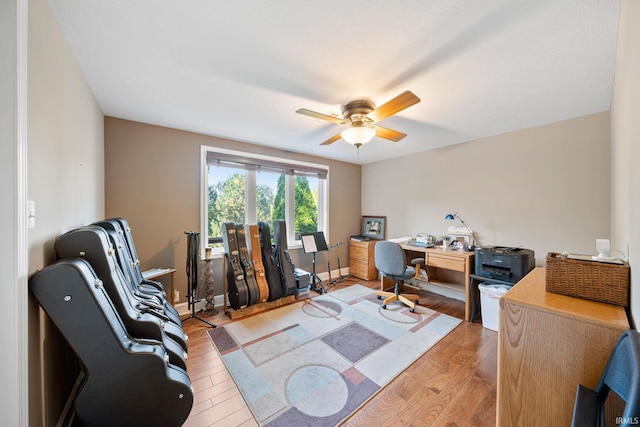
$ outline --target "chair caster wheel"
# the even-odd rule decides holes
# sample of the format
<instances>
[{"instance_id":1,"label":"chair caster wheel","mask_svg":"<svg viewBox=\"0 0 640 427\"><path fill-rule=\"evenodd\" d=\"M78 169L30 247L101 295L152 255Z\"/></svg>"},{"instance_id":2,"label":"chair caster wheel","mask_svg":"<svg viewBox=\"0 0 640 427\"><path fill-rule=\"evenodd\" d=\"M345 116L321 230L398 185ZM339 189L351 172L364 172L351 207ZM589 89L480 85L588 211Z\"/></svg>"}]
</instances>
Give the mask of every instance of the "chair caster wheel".
<instances>
[{"instance_id":1,"label":"chair caster wheel","mask_svg":"<svg viewBox=\"0 0 640 427\"><path fill-rule=\"evenodd\" d=\"M383 304L382 307L382 309L386 309L386 305Z\"/></svg>"},{"instance_id":2,"label":"chair caster wheel","mask_svg":"<svg viewBox=\"0 0 640 427\"><path fill-rule=\"evenodd\" d=\"M381 294L380 296L379 294L377 297L378 300L381 300L382 298Z\"/></svg>"},{"instance_id":3,"label":"chair caster wheel","mask_svg":"<svg viewBox=\"0 0 640 427\"><path fill-rule=\"evenodd\" d=\"M412 313L416 312L415 311L414 307L413 309L412 307L409 311Z\"/></svg>"}]
</instances>

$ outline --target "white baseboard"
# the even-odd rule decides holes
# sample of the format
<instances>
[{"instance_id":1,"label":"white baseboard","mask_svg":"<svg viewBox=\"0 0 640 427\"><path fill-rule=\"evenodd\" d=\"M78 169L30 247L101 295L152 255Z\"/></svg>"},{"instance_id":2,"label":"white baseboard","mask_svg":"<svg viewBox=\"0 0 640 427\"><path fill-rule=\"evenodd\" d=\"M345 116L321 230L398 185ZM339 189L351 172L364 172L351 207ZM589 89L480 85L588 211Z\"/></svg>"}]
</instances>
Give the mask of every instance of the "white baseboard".
<instances>
[{"instance_id":1,"label":"white baseboard","mask_svg":"<svg viewBox=\"0 0 640 427\"><path fill-rule=\"evenodd\" d=\"M186 301L173 304L180 316L187 316L191 314L191 310ZM223 295L214 295L214 307L221 309L224 304L224 299ZM206 304L206 300L202 299L195 304L195 309L196 313L205 308ZM318 276L323 282L328 283L329 279L329 276L328 272L318 273ZM339 271L337 269L331 271L331 278L334 280L338 279L340 275ZM340 271L344 277L350 275L348 266L347 268L341 268Z\"/></svg>"},{"instance_id":2,"label":"white baseboard","mask_svg":"<svg viewBox=\"0 0 640 427\"><path fill-rule=\"evenodd\" d=\"M345 277L349 275L349 268L341 268L339 272L338 269L332 270L331 271L331 279L336 280L340 277L340 273L342 273L342 276ZM321 272L323 273L318 273L318 277L324 282L328 282L329 280L329 273L327 272Z\"/></svg>"},{"instance_id":3,"label":"white baseboard","mask_svg":"<svg viewBox=\"0 0 640 427\"><path fill-rule=\"evenodd\" d=\"M191 313L190 307L189 307L187 302L178 303L174 304L174 306L178 312L181 317L190 315ZM214 298L214 307L220 309L224 304L224 299L223 295L215 295ZM196 313L204 309L206 306L207 300L203 299L195 303L195 311Z\"/></svg>"}]
</instances>

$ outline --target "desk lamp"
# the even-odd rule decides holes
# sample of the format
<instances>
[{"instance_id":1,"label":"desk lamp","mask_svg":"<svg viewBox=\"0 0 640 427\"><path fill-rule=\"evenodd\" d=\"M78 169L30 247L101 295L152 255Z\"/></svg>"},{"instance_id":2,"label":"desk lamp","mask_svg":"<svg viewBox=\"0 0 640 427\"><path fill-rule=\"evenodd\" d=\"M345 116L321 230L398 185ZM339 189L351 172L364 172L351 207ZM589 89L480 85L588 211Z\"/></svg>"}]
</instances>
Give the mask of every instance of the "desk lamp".
<instances>
[{"instance_id":1,"label":"desk lamp","mask_svg":"<svg viewBox=\"0 0 640 427\"><path fill-rule=\"evenodd\" d=\"M476 240L472 230L471 230L465 222L461 219L457 213L458 212L456 212L452 214L450 213L445 216L446 221L447 220L453 220L457 218L465 227L468 231L471 237L474 241ZM470 245L469 244L468 250L470 251L474 250L474 246Z\"/></svg>"}]
</instances>

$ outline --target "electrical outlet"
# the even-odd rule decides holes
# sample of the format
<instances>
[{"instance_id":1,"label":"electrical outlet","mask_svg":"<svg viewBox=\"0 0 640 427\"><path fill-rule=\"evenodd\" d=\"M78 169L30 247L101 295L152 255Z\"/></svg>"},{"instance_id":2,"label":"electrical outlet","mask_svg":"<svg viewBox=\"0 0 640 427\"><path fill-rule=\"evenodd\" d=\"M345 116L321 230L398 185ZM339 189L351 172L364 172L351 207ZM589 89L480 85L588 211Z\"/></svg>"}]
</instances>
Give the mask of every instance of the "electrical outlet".
<instances>
[{"instance_id":1,"label":"electrical outlet","mask_svg":"<svg viewBox=\"0 0 640 427\"><path fill-rule=\"evenodd\" d=\"M180 301L179 300L179 291L176 290L174 294L174 302Z\"/></svg>"}]
</instances>

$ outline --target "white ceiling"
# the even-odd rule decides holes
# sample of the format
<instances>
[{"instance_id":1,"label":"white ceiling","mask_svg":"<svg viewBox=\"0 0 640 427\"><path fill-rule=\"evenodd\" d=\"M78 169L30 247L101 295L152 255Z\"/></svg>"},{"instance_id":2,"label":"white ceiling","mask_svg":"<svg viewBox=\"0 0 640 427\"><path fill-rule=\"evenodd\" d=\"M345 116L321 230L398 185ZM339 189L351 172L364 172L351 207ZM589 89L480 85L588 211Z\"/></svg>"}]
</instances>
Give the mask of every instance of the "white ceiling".
<instances>
[{"instance_id":1,"label":"white ceiling","mask_svg":"<svg viewBox=\"0 0 640 427\"><path fill-rule=\"evenodd\" d=\"M363 164L610 109L620 0L605 0L263 0L48 0L53 11L104 114L110 116ZM415 93L423 101L383 121L379 125L409 134L397 144L377 137L358 151L341 139L327 147L318 144L341 131L344 127L294 113L302 107L326 114L340 114L340 106L353 99L367 96L379 106L407 89Z\"/></svg>"}]
</instances>

